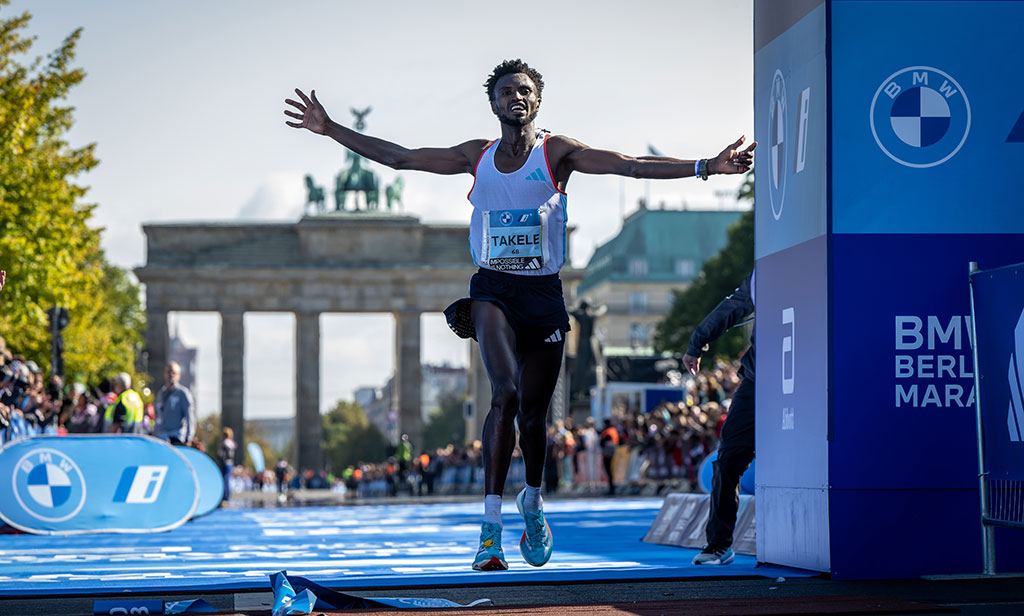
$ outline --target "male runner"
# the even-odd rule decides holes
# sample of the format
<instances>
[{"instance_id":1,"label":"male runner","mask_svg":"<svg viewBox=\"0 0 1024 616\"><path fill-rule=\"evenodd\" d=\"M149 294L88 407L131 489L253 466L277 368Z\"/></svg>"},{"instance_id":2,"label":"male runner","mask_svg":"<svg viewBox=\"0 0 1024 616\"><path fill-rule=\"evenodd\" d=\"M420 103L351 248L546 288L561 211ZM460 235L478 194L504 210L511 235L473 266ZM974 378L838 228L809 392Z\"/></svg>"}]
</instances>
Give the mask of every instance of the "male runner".
<instances>
[{"instance_id":1,"label":"male runner","mask_svg":"<svg viewBox=\"0 0 1024 616\"><path fill-rule=\"evenodd\" d=\"M527 526L519 545L526 563L539 567L551 557L552 537L543 513L541 490L546 437L546 413L558 376L569 322L558 272L566 255L566 186L572 172L660 179L742 173L750 168L756 142L741 151L742 137L714 158L696 161L657 156L632 157L612 151L592 148L571 138L536 129L534 120L539 110L544 83L541 74L519 59L505 61L496 67L484 84L491 108L500 123L501 135L497 140L477 139L450 147L411 149L349 129L332 121L312 90L309 96L296 88L299 101L288 99L285 114L298 121L285 124L327 136L360 155L395 169L409 169L444 174L472 174L475 178L468 198L473 207L470 229L471 253L480 270L471 278L469 297L453 303L446 311L447 322L459 336L476 338L492 388L491 405L484 424L485 500L480 546L472 568L487 571L508 569L501 545L501 497L515 444L517 417L527 485L515 500Z\"/></svg>"}]
</instances>

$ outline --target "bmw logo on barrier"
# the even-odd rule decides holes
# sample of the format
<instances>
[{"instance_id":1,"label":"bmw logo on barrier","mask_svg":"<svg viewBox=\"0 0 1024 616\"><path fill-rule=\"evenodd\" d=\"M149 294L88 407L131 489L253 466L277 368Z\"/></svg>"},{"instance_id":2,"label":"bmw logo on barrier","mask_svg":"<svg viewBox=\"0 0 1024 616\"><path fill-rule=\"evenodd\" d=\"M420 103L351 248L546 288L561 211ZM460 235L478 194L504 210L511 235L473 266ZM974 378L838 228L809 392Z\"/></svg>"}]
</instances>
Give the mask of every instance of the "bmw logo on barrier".
<instances>
[{"instance_id":1,"label":"bmw logo on barrier","mask_svg":"<svg viewBox=\"0 0 1024 616\"><path fill-rule=\"evenodd\" d=\"M781 217L785 195L786 173L785 165L786 155L785 138L786 132L786 96L785 81L781 70L776 70L774 75L770 93L769 110L770 173L769 194L773 216L777 221Z\"/></svg>"},{"instance_id":2,"label":"bmw logo on barrier","mask_svg":"<svg viewBox=\"0 0 1024 616\"><path fill-rule=\"evenodd\" d=\"M37 519L49 522L58 522L72 518L81 510L85 502L86 486L80 469L71 458L53 449L37 449L22 457L15 466L12 482L16 499L24 511Z\"/></svg>"},{"instance_id":3,"label":"bmw logo on barrier","mask_svg":"<svg viewBox=\"0 0 1024 616\"><path fill-rule=\"evenodd\" d=\"M899 70L882 81L872 100L870 110L870 125L876 143L889 158L907 167L926 168L941 164L953 157L966 141L971 125L970 105L964 90L952 76L936 68L925 66L913 66Z\"/></svg>"}]
</instances>

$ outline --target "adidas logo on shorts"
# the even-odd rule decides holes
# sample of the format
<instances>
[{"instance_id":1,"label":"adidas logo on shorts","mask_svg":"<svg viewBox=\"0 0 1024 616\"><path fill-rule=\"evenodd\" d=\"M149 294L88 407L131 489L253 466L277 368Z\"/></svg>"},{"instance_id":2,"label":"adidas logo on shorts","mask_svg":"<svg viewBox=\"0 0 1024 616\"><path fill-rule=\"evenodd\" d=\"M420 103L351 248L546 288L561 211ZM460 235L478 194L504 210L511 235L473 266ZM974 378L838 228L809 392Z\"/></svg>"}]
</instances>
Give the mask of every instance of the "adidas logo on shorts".
<instances>
[{"instance_id":1,"label":"adidas logo on shorts","mask_svg":"<svg viewBox=\"0 0 1024 616\"><path fill-rule=\"evenodd\" d=\"M558 342L563 340L562 334L560 330L555 330L553 334L552 334L543 341L547 342Z\"/></svg>"}]
</instances>

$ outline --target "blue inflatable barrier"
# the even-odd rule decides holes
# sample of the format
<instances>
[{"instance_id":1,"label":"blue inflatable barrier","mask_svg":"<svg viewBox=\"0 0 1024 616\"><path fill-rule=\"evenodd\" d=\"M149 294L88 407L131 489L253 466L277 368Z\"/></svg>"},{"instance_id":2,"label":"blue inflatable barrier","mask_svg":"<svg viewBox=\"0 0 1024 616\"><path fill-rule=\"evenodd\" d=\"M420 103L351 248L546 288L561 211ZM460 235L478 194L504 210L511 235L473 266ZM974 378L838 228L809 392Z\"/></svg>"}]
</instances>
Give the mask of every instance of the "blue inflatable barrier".
<instances>
[{"instance_id":1,"label":"blue inflatable barrier","mask_svg":"<svg viewBox=\"0 0 1024 616\"><path fill-rule=\"evenodd\" d=\"M73 534L107 532L141 533L167 530L177 527L193 516L199 501L199 483L193 466L178 449L163 441L143 435L69 435L65 436L38 436L7 443L0 453L0 519L19 530L41 534Z\"/></svg>"},{"instance_id":2,"label":"blue inflatable barrier","mask_svg":"<svg viewBox=\"0 0 1024 616\"><path fill-rule=\"evenodd\" d=\"M175 448L186 457L196 473L198 484L199 500L193 518L205 515L215 510L223 500L224 486L223 476L220 469L214 460L207 454L194 448L185 446L179 446Z\"/></svg>"},{"instance_id":3,"label":"blue inflatable barrier","mask_svg":"<svg viewBox=\"0 0 1024 616\"><path fill-rule=\"evenodd\" d=\"M717 450L706 457L701 464L698 471L698 486L703 493L711 493L713 474L713 463L717 458L718 454ZM750 465L741 477L740 482L740 490L741 494L753 495L755 492L755 466L756 460L752 460Z\"/></svg>"}]
</instances>

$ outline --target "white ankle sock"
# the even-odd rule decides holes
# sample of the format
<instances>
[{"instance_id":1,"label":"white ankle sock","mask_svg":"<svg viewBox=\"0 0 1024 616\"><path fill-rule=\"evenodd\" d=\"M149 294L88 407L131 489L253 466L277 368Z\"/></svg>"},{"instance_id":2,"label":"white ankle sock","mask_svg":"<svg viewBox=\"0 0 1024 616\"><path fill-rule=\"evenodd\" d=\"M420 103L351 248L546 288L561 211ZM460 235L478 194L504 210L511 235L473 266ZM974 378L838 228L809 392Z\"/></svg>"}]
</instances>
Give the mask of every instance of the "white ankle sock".
<instances>
[{"instance_id":1,"label":"white ankle sock","mask_svg":"<svg viewBox=\"0 0 1024 616\"><path fill-rule=\"evenodd\" d=\"M524 509L528 511L536 512L541 510L543 503L540 487L533 487L526 484L524 499Z\"/></svg>"},{"instance_id":2,"label":"white ankle sock","mask_svg":"<svg viewBox=\"0 0 1024 616\"><path fill-rule=\"evenodd\" d=\"M500 525L502 524L501 513L501 495L490 494L485 495L484 504L484 522L492 523Z\"/></svg>"}]
</instances>

